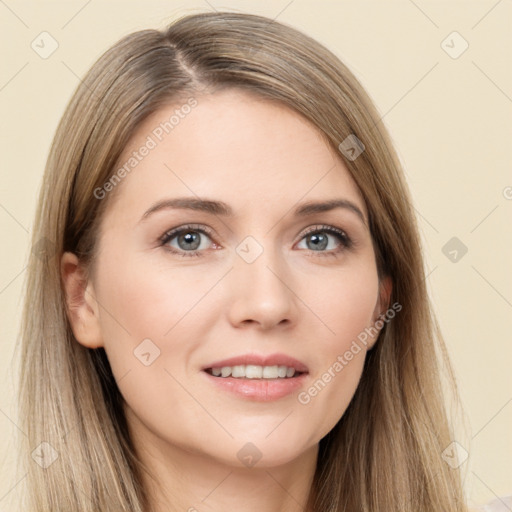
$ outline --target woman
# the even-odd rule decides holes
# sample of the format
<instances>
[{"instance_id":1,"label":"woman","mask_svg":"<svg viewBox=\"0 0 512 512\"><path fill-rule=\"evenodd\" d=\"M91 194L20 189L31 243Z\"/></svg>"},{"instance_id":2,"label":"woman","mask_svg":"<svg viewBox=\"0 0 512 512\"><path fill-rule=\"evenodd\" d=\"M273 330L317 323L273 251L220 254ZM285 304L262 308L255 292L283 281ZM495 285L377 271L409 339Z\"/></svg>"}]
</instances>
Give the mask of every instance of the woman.
<instances>
[{"instance_id":1,"label":"woman","mask_svg":"<svg viewBox=\"0 0 512 512\"><path fill-rule=\"evenodd\" d=\"M351 72L327 49L296 30L263 17L230 13L187 15L162 32L150 29L126 36L103 55L85 77L71 101L58 128L45 171L33 241L44 248L34 254L27 285L22 352L21 402L29 454L27 509L83 511L243 510L290 511L466 511L457 463L446 463L455 446L441 391L441 368L456 393L449 362L427 296L421 249L409 193L393 146L368 96Z\"/></svg>"}]
</instances>

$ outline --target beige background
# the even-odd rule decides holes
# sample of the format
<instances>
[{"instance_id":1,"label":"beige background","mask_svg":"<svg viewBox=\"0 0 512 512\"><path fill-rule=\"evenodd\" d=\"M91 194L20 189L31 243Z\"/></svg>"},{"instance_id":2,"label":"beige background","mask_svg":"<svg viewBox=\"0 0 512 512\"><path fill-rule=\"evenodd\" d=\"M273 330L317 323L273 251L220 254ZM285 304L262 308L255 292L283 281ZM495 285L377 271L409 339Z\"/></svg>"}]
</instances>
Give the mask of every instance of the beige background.
<instances>
[{"instance_id":1,"label":"beige background","mask_svg":"<svg viewBox=\"0 0 512 512\"><path fill-rule=\"evenodd\" d=\"M10 511L9 503L21 488L13 472L15 457L13 446L16 433L15 366L14 357L24 275L35 203L49 146L61 114L78 81L103 51L125 34L144 28L161 28L178 15L197 11L230 9L265 15L295 26L324 43L346 63L363 83L381 112L403 162L419 216L429 274L428 283L456 371L470 429L465 437L461 429L456 440L470 453L465 465L467 496L474 505L512 493L512 387L511 383L512 257L512 174L510 170L510 148L512 141L512 4L505 1L336 1L289 0L269 2L243 1L42 1L0 0L0 42L3 54L0 76L1 139L0 220L2 243L0 274L0 388L0 510ZM30 45L45 30L58 42L58 49L45 60ZM469 249L453 263L443 252L443 247L454 236ZM470 45L464 53L453 59L465 41Z\"/></svg>"}]
</instances>

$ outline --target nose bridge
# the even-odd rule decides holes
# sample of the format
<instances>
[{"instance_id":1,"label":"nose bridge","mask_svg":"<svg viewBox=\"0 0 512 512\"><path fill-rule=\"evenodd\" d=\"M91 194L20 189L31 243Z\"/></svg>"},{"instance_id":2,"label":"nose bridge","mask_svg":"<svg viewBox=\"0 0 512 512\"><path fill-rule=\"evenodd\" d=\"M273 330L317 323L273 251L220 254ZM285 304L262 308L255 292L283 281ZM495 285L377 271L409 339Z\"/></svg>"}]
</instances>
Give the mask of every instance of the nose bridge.
<instances>
[{"instance_id":1,"label":"nose bridge","mask_svg":"<svg viewBox=\"0 0 512 512\"><path fill-rule=\"evenodd\" d=\"M268 237L263 241L257 240L249 235L237 246L234 266L231 278L234 282L233 290L235 294L232 304L232 321L236 323L250 321L254 321L266 326L275 325L285 320L289 321L293 319L295 307L294 295L291 290L290 277L283 255L278 249L272 245L272 238Z\"/></svg>"}]
</instances>

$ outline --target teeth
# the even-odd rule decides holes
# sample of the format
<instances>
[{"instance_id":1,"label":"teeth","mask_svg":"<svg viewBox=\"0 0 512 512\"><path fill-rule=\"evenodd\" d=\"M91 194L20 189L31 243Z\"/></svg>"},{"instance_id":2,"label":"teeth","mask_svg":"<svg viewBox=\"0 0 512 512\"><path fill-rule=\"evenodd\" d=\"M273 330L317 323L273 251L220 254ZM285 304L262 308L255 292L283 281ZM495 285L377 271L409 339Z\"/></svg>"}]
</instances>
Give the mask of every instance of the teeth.
<instances>
[{"instance_id":1,"label":"teeth","mask_svg":"<svg viewBox=\"0 0 512 512\"><path fill-rule=\"evenodd\" d=\"M274 379L279 377L278 370L278 366L265 366L264 368L263 366L262 377L265 378L270 378L270 379L274 378Z\"/></svg>"},{"instance_id":2,"label":"teeth","mask_svg":"<svg viewBox=\"0 0 512 512\"><path fill-rule=\"evenodd\" d=\"M263 375L263 367L254 365L247 365L245 368L245 377L251 379L257 378L261 379Z\"/></svg>"},{"instance_id":3,"label":"teeth","mask_svg":"<svg viewBox=\"0 0 512 512\"><path fill-rule=\"evenodd\" d=\"M218 377L228 377L254 379L266 379L289 378L293 377L296 373L295 367L277 366L237 365L232 367L212 368L211 371L212 375Z\"/></svg>"},{"instance_id":4,"label":"teeth","mask_svg":"<svg viewBox=\"0 0 512 512\"><path fill-rule=\"evenodd\" d=\"M241 365L239 366L234 366L232 367L231 376L235 378L244 377L245 377L245 367Z\"/></svg>"}]
</instances>

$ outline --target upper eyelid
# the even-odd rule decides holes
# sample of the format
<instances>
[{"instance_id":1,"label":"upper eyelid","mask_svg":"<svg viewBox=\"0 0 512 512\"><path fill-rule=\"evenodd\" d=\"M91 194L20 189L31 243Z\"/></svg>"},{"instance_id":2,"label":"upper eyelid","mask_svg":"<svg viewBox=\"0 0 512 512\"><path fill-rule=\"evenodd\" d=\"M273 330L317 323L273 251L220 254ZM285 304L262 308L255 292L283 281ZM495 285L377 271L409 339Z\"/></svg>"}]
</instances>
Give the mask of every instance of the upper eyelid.
<instances>
[{"instance_id":1,"label":"upper eyelid","mask_svg":"<svg viewBox=\"0 0 512 512\"><path fill-rule=\"evenodd\" d=\"M159 237L160 240L164 239L170 236L174 237L175 236L183 231L194 231L203 232L210 236L214 236L214 230L205 225L195 224L183 224L185 225L175 227L165 231L161 237Z\"/></svg>"}]
</instances>

